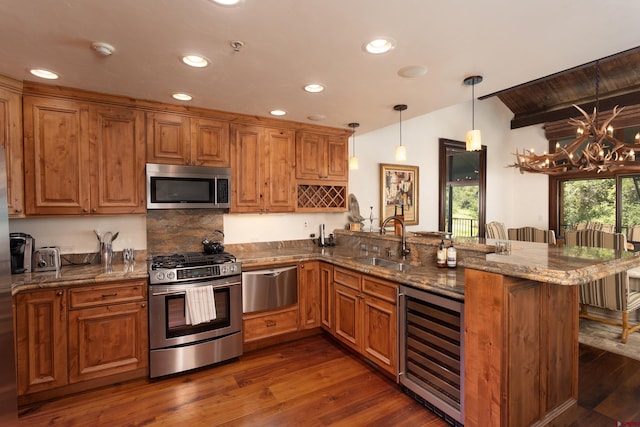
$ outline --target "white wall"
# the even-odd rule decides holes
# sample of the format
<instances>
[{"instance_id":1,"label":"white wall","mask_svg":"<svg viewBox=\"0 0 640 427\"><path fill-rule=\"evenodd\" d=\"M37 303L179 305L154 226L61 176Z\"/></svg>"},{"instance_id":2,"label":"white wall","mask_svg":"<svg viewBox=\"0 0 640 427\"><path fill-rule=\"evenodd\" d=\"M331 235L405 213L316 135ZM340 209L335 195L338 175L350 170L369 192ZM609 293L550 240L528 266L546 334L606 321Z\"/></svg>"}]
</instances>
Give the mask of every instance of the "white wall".
<instances>
[{"instance_id":1,"label":"white wall","mask_svg":"<svg viewBox=\"0 0 640 427\"><path fill-rule=\"evenodd\" d=\"M483 144L487 146L487 221L500 221L511 227L530 225L544 228L548 227L548 178L544 175L520 174L518 170L506 166L513 163L515 151L533 147L539 153L548 147L541 125L510 131L511 113L496 97L476 102L476 127L482 131ZM445 138L462 141L470 124L471 105L471 101L402 122L402 142L407 148L408 160L405 164L419 166L419 224L408 229L432 231L438 229L438 138ZM93 230L121 232L114 246L115 251L127 247L146 250L146 219L142 216L118 216L114 217L50 218L10 220L10 231L30 232L35 238L38 246L58 245L63 253L93 252L97 250L97 242ZM225 244L305 239L312 233L318 234L319 224L324 223L328 233L337 228L345 228L349 215L345 213L300 214L224 214ZM350 172L349 192L357 197L362 215L368 219L372 205L375 219L373 226L379 226L379 163L395 163L394 150L399 141L399 128L396 124L369 133L356 136L356 147L360 168Z\"/></svg>"}]
</instances>

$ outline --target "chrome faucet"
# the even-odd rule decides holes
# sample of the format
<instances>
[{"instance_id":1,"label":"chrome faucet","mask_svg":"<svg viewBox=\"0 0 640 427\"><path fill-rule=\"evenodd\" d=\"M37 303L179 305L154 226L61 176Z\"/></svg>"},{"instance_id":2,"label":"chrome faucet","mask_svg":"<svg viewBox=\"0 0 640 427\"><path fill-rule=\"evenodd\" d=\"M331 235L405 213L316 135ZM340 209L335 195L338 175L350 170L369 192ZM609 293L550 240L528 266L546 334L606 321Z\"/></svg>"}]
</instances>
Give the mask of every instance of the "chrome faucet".
<instances>
[{"instance_id":1,"label":"chrome faucet","mask_svg":"<svg viewBox=\"0 0 640 427\"><path fill-rule=\"evenodd\" d=\"M383 221L381 225L380 234L383 235L385 234L385 227L388 222L392 220L399 221L402 227L401 243L401 247L402 259L406 259L406 257L410 254L411 250L407 247L406 238L406 229L404 221L402 218L395 216L390 216Z\"/></svg>"}]
</instances>

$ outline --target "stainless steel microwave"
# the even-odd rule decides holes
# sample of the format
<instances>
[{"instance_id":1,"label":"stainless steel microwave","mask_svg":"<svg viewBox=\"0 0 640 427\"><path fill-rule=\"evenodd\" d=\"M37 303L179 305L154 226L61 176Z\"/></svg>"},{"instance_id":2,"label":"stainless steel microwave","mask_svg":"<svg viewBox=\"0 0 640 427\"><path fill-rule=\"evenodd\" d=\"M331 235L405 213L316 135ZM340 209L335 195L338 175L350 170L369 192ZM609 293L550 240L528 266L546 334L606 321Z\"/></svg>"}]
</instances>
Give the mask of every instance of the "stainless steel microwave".
<instances>
[{"instance_id":1,"label":"stainless steel microwave","mask_svg":"<svg viewBox=\"0 0 640 427\"><path fill-rule=\"evenodd\" d=\"M147 209L189 209L193 208L204 209L208 208L221 209L228 209L231 205L231 168L154 164L148 163L146 167L147 189Z\"/></svg>"}]
</instances>

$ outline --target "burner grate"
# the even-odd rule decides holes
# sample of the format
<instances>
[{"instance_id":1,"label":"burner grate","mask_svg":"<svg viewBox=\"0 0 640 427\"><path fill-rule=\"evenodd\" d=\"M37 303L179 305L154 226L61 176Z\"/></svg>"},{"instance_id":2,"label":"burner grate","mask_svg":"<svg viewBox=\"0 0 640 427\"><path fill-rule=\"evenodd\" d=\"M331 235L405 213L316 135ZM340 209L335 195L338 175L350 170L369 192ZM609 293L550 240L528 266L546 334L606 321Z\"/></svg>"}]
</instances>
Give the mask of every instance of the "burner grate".
<instances>
[{"instance_id":1,"label":"burner grate","mask_svg":"<svg viewBox=\"0 0 640 427\"><path fill-rule=\"evenodd\" d=\"M231 254L226 252L215 254L210 254L199 252L186 252L167 255L160 255L152 257L151 269L169 269L189 267L194 267L235 262L236 258Z\"/></svg>"}]
</instances>

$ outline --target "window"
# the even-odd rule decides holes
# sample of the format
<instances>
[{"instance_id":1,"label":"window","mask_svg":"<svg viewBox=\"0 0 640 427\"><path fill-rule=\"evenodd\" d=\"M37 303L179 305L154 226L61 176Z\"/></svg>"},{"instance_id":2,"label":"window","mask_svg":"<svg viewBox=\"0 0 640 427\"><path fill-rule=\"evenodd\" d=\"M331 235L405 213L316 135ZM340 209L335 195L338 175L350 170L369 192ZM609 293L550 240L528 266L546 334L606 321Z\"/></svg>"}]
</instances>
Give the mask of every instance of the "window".
<instances>
[{"instance_id":1,"label":"window","mask_svg":"<svg viewBox=\"0 0 640 427\"><path fill-rule=\"evenodd\" d=\"M616 231L626 233L629 226L640 225L640 174L635 175L620 175L603 178L560 179L558 183L559 191L559 230L561 235L578 224L590 221L613 225Z\"/></svg>"},{"instance_id":2,"label":"window","mask_svg":"<svg viewBox=\"0 0 640 427\"><path fill-rule=\"evenodd\" d=\"M454 236L465 237L484 237L485 215L485 191L486 147L483 146L482 150L469 152L465 150L465 143L441 138L440 143L440 192L439 215L439 230L451 232Z\"/></svg>"}]
</instances>

